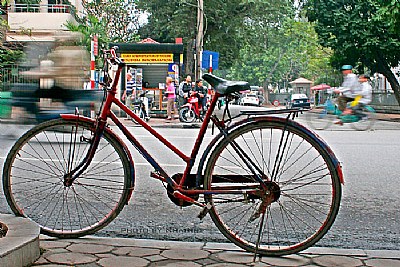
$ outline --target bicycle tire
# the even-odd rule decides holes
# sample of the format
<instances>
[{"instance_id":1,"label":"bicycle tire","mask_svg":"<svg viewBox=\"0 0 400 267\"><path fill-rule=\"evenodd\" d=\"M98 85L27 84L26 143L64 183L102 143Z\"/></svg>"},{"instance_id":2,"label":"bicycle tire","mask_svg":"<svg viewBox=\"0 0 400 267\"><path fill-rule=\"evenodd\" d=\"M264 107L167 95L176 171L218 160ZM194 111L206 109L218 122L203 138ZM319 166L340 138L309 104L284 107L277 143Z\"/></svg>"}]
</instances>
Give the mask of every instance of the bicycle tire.
<instances>
[{"instance_id":1,"label":"bicycle tire","mask_svg":"<svg viewBox=\"0 0 400 267\"><path fill-rule=\"evenodd\" d=\"M361 108L361 112L363 116L361 119L356 122L351 123L351 127L356 130L359 131L364 131L372 129L376 121L376 117L377 117L376 113L374 109L368 106L362 106Z\"/></svg>"},{"instance_id":2,"label":"bicycle tire","mask_svg":"<svg viewBox=\"0 0 400 267\"><path fill-rule=\"evenodd\" d=\"M298 124L282 121L257 121L236 128L217 144L209 157L204 174L204 190L220 190L218 194L205 194L204 198L207 205L211 207L209 212L213 221L222 234L236 245L250 252L268 256L281 256L299 252L311 246L323 237L332 225L337 215L339 209L341 196L341 186L339 174L335 163L330 155L331 151L325 148L311 132L303 129ZM268 177L272 177L267 184L275 200L265 208L265 212L257 218L256 214L260 209L262 203L261 198L257 193L262 193L260 182L255 182L251 172L242 159L243 155L247 155ZM240 189L240 193L220 193L227 187ZM238 155L233 148L235 143L243 151L242 155ZM278 150L281 139L285 145L284 149ZM261 234L258 242L258 233Z\"/></svg>"},{"instance_id":3,"label":"bicycle tire","mask_svg":"<svg viewBox=\"0 0 400 267\"><path fill-rule=\"evenodd\" d=\"M41 228L41 233L58 238L75 238L94 233L107 225L117 216L129 199L130 191L132 185L130 163L122 145L108 130L104 131L98 147L88 168L69 187L64 184L64 174L73 168L82 161L91 142L95 128L93 123L60 119L56 119L38 125L27 132L16 142L10 151L5 162L3 172L3 189L8 203L15 215L26 217L37 223Z\"/></svg>"},{"instance_id":4,"label":"bicycle tire","mask_svg":"<svg viewBox=\"0 0 400 267\"><path fill-rule=\"evenodd\" d=\"M187 107L184 107L179 110L179 118L181 122L183 122L190 123L195 121L196 120L196 116L195 112L191 109Z\"/></svg>"},{"instance_id":5,"label":"bicycle tire","mask_svg":"<svg viewBox=\"0 0 400 267\"><path fill-rule=\"evenodd\" d=\"M328 113L326 107L321 110L316 112L312 110L308 111L305 112L307 123L312 129L317 130L325 130L329 128L333 123L333 121L336 116Z\"/></svg>"}]
</instances>

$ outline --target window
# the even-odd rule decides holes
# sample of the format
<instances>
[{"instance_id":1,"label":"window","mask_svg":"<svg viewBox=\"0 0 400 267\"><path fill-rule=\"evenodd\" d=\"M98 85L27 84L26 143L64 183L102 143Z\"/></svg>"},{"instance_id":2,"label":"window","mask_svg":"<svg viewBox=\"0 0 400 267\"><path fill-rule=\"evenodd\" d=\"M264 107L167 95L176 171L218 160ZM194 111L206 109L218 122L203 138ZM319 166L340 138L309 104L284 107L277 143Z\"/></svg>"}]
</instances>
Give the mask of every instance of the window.
<instances>
[{"instance_id":1,"label":"window","mask_svg":"<svg viewBox=\"0 0 400 267\"><path fill-rule=\"evenodd\" d=\"M48 12L51 13L70 13L70 6L68 1L62 0L48 0Z\"/></svg>"},{"instance_id":2,"label":"window","mask_svg":"<svg viewBox=\"0 0 400 267\"><path fill-rule=\"evenodd\" d=\"M15 7L14 11L16 12L31 13L36 13L40 12L40 5L35 3L26 3L26 1L16 0L15 1Z\"/></svg>"}]
</instances>

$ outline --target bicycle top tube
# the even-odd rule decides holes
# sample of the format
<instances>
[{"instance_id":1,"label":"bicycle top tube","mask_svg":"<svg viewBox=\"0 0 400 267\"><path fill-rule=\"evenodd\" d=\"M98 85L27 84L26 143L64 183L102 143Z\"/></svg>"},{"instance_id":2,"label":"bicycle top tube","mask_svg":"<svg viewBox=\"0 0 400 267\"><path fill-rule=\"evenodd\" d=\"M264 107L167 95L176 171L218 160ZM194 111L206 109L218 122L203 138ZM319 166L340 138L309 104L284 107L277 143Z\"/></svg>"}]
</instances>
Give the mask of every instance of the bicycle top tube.
<instances>
[{"instance_id":1,"label":"bicycle top tube","mask_svg":"<svg viewBox=\"0 0 400 267\"><path fill-rule=\"evenodd\" d=\"M114 48L113 48L108 51L110 57L106 60L112 65L117 65L118 67L113 80L111 86L107 91L107 95L98 119L98 127L105 127L105 124L108 118L111 118L112 120L134 146L155 169L160 172L161 175L166 178L168 183L174 183L153 157L148 152L125 126L111 111L112 104L116 105L124 111L129 116L156 138L179 157L187 164L183 174L183 181L190 172L194 164L207 129L218 100L218 97L229 95L240 91L249 90L250 86L247 82L237 81L229 81L211 74L204 74L203 79L209 83L215 90L215 95L212 97L211 102L202 123L190 155L186 155L155 130L145 121L141 119L128 107L123 104L116 96L117 88L121 74L125 64L122 60L118 58Z\"/></svg>"}]
</instances>

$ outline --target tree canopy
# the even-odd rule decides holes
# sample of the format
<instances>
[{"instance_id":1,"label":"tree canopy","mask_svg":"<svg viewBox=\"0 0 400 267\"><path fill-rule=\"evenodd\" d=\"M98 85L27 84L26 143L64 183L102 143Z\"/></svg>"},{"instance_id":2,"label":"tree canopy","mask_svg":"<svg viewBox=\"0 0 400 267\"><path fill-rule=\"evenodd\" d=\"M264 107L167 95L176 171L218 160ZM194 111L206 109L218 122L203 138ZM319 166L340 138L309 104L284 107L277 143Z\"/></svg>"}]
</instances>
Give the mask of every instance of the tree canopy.
<instances>
[{"instance_id":1,"label":"tree canopy","mask_svg":"<svg viewBox=\"0 0 400 267\"><path fill-rule=\"evenodd\" d=\"M395 93L397 101L400 103L400 89L399 84L395 76L391 71L391 67L398 66L400 59L400 53L399 18L400 6L398 0L345 0L341 1L331 0L308 0L306 5L308 18L316 23L315 29L319 36L323 46L332 48L334 53L332 62L334 66L338 67L342 64L351 64L358 67L359 72L363 72L367 68L373 73L377 72L383 74L388 80Z\"/></svg>"},{"instance_id":2,"label":"tree canopy","mask_svg":"<svg viewBox=\"0 0 400 267\"><path fill-rule=\"evenodd\" d=\"M329 63L329 59L332 54L331 50L327 48L322 48L318 43L318 38L311 23L304 21L288 18L284 24L278 29L273 32L271 40L268 45L263 49L253 45L246 46L241 51L236 64L232 67L228 76L248 81L254 84L271 84L279 88L287 88L289 82L301 76L317 83L328 83L333 85L335 76Z\"/></svg>"},{"instance_id":3,"label":"tree canopy","mask_svg":"<svg viewBox=\"0 0 400 267\"><path fill-rule=\"evenodd\" d=\"M99 47L103 46L104 47L110 42L130 42L138 40L137 30L139 25L138 20L139 14L134 1L112 0L95 0L93 1L83 1L84 13L76 16L77 24L73 22L68 22L67 27L72 31L81 32L84 36L84 44L90 48L90 43L92 36L97 35L99 42Z\"/></svg>"},{"instance_id":4,"label":"tree canopy","mask_svg":"<svg viewBox=\"0 0 400 267\"><path fill-rule=\"evenodd\" d=\"M228 69L237 61L240 50L247 46L252 44L260 49L269 45L270 40L270 36L260 31L278 27L291 10L291 5L290 1L284 0L263 0L255 1L233 0L229 1L221 0L204 0L205 27L204 32L204 49L220 52L220 64L221 68ZM161 42L173 42L175 37L182 37L185 48L185 73L193 73L193 61L194 41L196 37L197 29L197 0L191 0L184 1L178 0L172 0L167 2L160 0L148 0L144 1L138 1L138 7L149 14L148 23L138 31L142 38L150 37Z\"/></svg>"}]
</instances>

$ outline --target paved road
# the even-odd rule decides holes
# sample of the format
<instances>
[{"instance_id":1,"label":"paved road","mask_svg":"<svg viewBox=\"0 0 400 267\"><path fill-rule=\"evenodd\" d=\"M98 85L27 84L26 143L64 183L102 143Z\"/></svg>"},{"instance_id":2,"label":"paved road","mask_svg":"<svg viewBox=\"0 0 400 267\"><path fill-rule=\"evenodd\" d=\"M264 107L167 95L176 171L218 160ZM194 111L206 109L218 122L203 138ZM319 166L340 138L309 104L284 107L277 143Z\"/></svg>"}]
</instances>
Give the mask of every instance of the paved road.
<instances>
[{"instance_id":1,"label":"paved road","mask_svg":"<svg viewBox=\"0 0 400 267\"><path fill-rule=\"evenodd\" d=\"M333 126L329 131L322 131L318 132L331 146L342 163L345 176L345 184L342 204L339 216L330 232L317 245L363 249L398 249L400 242L400 219L398 214L400 185L398 178L400 167L396 162L400 149L399 137L400 123L380 122L375 126L376 130L368 132L358 132L346 127ZM170 202L161 183L149 178L150 167L140 156L135 154L137 173L137 187L131 202L111 225L97 234L101 236L129 236L139 238L174 239L189 241L226 241L208 218L201 222L196 218L199 208L191 207L180 209ZM181 161L174 159L173 155L160 149L158 143L145 135L143 129L132 127L133 130L150 150L154 149L155 153L161 156L159 162L164 165L168 165L168 169L172 171L179 171L183 165ZM194 136L198 129L174 129L160 129L164 136L178 147L182 147L183 152L189 153L189 148L194 142ZM13 138L7 138L1 135L0 162L2 166L7 151L13 142ZM0 203L0 212L6 212L7 208L3 199ZM209 133L205 140L208 141L212 138ZM169 225L165 222L173 220ZM5 198L0 194L1 199Z\"/></svg>"}]
</instances>

